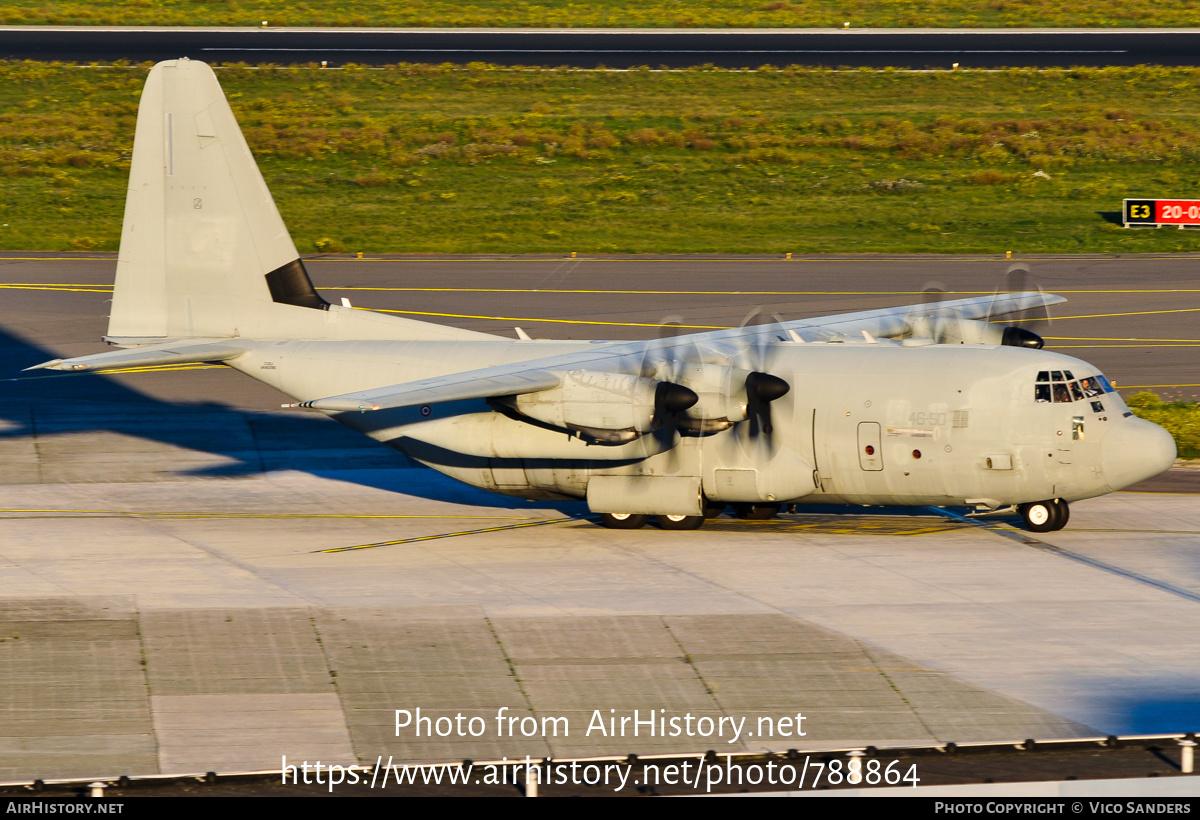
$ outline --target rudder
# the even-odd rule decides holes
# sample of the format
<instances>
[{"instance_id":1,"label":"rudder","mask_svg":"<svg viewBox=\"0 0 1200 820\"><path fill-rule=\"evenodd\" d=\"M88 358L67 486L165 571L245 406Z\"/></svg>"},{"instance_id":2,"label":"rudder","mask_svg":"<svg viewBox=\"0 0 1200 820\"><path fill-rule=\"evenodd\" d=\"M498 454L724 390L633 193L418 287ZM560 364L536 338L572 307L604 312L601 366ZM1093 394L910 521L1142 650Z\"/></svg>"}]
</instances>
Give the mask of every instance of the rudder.
<instances>
[{"instance_id":1,"label":"rudder","mask_svg":"<svg viewBox=\"0 0 1200 820\"><path fill-rule=\"evenodd\" d=\"M211 68L205 63L183 59L158 63L149 74L140 103L109 332L114 337L225 337L242 335L248 311L260 310L273 301L265 276L299 259L297 252Z\"/></svg>"}]
</instances>

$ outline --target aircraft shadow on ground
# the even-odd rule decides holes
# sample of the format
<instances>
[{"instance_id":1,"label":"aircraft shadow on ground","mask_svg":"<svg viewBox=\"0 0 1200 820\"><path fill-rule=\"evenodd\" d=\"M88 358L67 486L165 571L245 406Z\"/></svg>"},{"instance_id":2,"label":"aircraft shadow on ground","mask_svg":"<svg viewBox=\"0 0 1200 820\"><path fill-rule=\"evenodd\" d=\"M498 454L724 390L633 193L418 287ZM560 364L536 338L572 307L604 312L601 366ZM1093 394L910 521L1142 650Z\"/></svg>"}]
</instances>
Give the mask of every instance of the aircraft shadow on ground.
<instances>
[{"instance_id":1,"label":"aircraft shadow on ground","mask_svg":"<svg viewBox=\"0 0 1200 820\"><path fill-rule=\"evenodd\" d=\"M1114 734L1162 734L1195 731L1200 724L1200 691L1186 685L1176 687L1175 691L1168 691L1168 686L1163 684L1160 689L1157 685L1138 693L1124 693L1112 699L1101 708L1109 716L1107 724L1097 727ZM1096 688L1111 686L1111 681L1101 681ZM1091 724L1095 725L1099 722L1093 719Z\"/></svg>"},{"instance_id":2,"label":"aircraft shadow on ground","mask_svg":"<svg viewBox=\"0 0 1200 820\"><path fill-rule=\"evenodd\" d=\"M34 436L40 439L75 434L108 432L209 454L223 463L198 468L184 464L173 471L176 476L211 477L249 475L283 469L294 469L316 474L335 465L377 468L348 472L373 487L389 469L402 470L415 466L407 457L316 414L300 413L291 416L234 409L213 401L179 403L164 401L127 386L114 376L61 374L55 371L19 372L24 368L58 356L0 327L0 421L0 442Z\"/></svg>"},{"instance_id":3,"label":"aircraft shadow on ground","mask_svg":"<svg viewBox=\"0 0 1200 820\"><path fill-rule=\"evenodd\" d=\"M22 373L22 369L59 356L0 327L0 428L0 441L107 432L216 456L223 463L200 467L177 466L170 470L174 477L206 478L249 476L279 470L295 470L322 477L441 502L504 509L526 509L532 505L523 499L494 494L456 481L418 464L395 450L313 412L274 413L239 410L211 401L169 403L132 388L113 376L42 371ZM588 511L582 502L537 501L537 506L583 517Z\"/></svg>"},{"instance_id":4,"label":"aircraft shadow on ground","mask_svg":"<svg viewBox=\"0 0 1200 820\"><path fill-rule=\"evenodd\" d=\"M279 470L291 470L434 501L502 509L524 509L532 506L527 500L497 494L456 481L417 464L399 452L313 412L286 414L238 410L212 401L167 402L132 388L113 376L45 371L19 372L25 368L58 356L0 327L0 419L6 423L0 431L0 440L108 432L217 456L223 463L200 467L181 464L169 468L173 476L203 478L248 476ZM534 501L538 507L581 518L589 513L583 501ZM862 515L864 508L825 505L799 508L799 513ZM926 508L872 507L870 515L931 515Z\"/></svg>"},{"instance_id":5,"label":"aircraft shadow on ground","mask_svg":"<svg viewBox=\"0 0 1200 820\"><path fill-rule=\"evenodd\" d=\"M552 509L563 515L582 518L591 515L584 501L538 500L530 501L520 498L500 495L461 482L425 467L418 465L416 469L368 470L308 470L312 474L328 479L351 482L426 500L480 507L520 510L527 509ZM370 476L359 473L379 473Z\"/></svg>"}]
</instances>

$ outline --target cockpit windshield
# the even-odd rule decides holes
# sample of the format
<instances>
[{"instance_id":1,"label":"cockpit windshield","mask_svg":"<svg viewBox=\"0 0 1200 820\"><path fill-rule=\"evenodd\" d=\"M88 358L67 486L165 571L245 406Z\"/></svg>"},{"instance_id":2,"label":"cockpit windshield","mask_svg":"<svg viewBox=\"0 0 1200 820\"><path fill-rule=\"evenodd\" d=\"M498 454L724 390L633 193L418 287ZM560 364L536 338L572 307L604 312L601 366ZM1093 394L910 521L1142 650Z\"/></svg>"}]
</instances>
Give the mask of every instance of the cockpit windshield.
<instances>
[{"instance_id":1,"label":"cockpit windshield","mask_svg":"<svg viewBox=\"0 0 1200 820\"><path fill-rule=\"evenodd\" d=\"M1070 370L1038 372L1035 387L1035 403L1069 403L1089 399L1116 391L1102 374L1087 375L1077 379Z\"/></svg>"}]
</instances>

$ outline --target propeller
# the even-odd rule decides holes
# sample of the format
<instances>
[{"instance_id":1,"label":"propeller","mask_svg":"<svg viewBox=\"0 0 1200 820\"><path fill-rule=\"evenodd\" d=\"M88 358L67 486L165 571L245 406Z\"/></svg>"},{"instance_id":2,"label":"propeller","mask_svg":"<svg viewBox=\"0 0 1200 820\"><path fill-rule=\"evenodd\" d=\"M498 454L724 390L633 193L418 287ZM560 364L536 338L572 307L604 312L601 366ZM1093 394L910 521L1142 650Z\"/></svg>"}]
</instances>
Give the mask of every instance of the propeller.
<instances>
[{"instance_id":1,"label":"propeller","mask_svg":"<svg viewBox=\"0 0 1200 820\"><path fill-rule=\"evenodd\" d=\"M670 440L675 444L665 449L667 470L673 473L679 469L679 450L680 422L683 414L699 402L699 396L694 390L678 382L682 374L679 365L679 349L666 342L686 331L681 326L684 318L675 314L663 318L658 325L657 332L658 345L647 345L644 349L640 370L642 377L658 379L659 383L655 393L655 410L652 424L653 434L665 444Z\"/></svg>"},{"instance_id":2,"label":"propeller","mask_svg":"<svg viewBox=\"0 0 1200 820\"><path fill-rule=\"evenodd\" d=\"M657 431L682 413L696 404L699 400L699 396L694 391L687 387L673 382L661 381L655 391L654 405L655 409L652 424L652 429Z\"/></svg>"},{"instance_id":3,"label":"propeller","mask_svg":"<svg viewBox=\"0 0 1200 820\"><path fill-rule=\"evenodd\" d=\"M782 329L783 321L779 316L772 314L773 322L763 324L780 327L779 332L773 332L767 326L753 336L743 356L749 373L745 378L744 386L747 402L747 420L734 426L738 441L747 457L754 459L765 448L768 459L775 452L774 429L772 418L772 404L790 391L791 387L787 381L770 373L772 346L776 339L787 340L789 336ZM745 328L764 311L760 305L749 312L739 327Z\"/></svg>"},{"instance_id":4,"label":"propeller","mask_svg":"<svg viewBox=\"0 0 1200 820\"><path fill-rule=\"evenodd\" d=\"M1050 316L1042 288L1035 283L1031 286L1030 268L1021 262L1010 266L1006 272L1003 293L1020 293L1036 291L1041 297L1039 305L1020 312L1010 321L1005 329L1002 344L1037 349L1044 347L1044 340L1039 334L1028 328L1028 324L1043 323L1047 326L1050 321ZM988 321L992 318L989 312Z\"/></svg>"},{"instance_id":5,"label":"propeller","mask_svg":"<svg viewBox=\"0 0 1200 820\"><path fill-rule=\"evenodd\" d=\"M642 375L661 380L656 390L655 401L654 430L660 430L668 424L674 427L679 414L694 406L699 400L699 396L692 390L676 382L679 376L672 368L663 367L667 362L665 352L668 348L664 346L653 350L648 347L643 355ZM658 339L662 341L680 335L683 316L671 315L662 319L658 326Z\"/></svg>"},{"instance_id":6,"label":"propeller","mask_svg":"<svg viewBox=\"0 0 1200 820\"><path fill-rule=\"evenodd\" d=\"M932 338L941 343L954 343L958 341L972 341L1038 349L1044 346L1043 338L1028 326L1037 323L1048 323L1050 318L1044 291L1032 281L1028 266L1017 263L1008 268L1002 286L996 290L993 299L993 307L983 321L967 321L940 306L948 295L940 283L930 281L923 290L920 304L913 309L906 321L913 336ZM1006 313L1004 319L994 319L995 300L1003 294L1036 292L1042 296L1039 304L1016 315ZM993 331L981 332L980 326L996 325Z\"/></svg>"},{"instance_id":7,"label":"propeller","mask_svg":"<svg viewBox=\"0 0 1200 820\"><path fill-rule=\"evenodd\" d=\"M910 310L906 318L910 336L920 338L929 338L937 340L947 335L946 330L956 330L961 318L956 315L949 315L940 305L946 300L947 292L940 282L931 281L926 283L922 291L920 303ZM954 323L952 328L945 327L948 321ZM956 332L951 335L962 335Z\"/></svg>"},{"instance_id":8,"label":"propeller","mask_svg":"<svg viewBox=\"0 0 1200 820\"><path fill-rule=\"evenodd\" d=\"M789 392L791 386L783 379L767 373L752 370L745 383L748 400L748 420L751 425L751 436L759 432L769 435L774 432L771 417L771 404Z\"/></svg>"}]
</instances>

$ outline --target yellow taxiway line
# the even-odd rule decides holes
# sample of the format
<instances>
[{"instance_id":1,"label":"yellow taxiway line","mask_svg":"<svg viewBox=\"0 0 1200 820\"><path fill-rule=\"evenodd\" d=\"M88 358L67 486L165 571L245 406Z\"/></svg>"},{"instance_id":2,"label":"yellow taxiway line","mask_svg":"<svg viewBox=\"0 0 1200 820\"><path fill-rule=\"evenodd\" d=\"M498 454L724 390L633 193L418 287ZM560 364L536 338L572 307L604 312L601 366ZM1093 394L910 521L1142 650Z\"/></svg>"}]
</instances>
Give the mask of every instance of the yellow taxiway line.
<instances>
[{"instance_id":1,"label":"yellow taxiway line","mask_svg":"<svg viewBox=\"0 0 1200 820\"><path fill-rule=\"evenodd\" d=\"M322 285L317 290L455 293L530 293L604 295L736 295L761 296L923 296L927 291L880 291L858 290L831 291L683 290L582 289L534 288L410 287L390 287ZM1057 290L1052 293L1095 294L1153 294L1200 293L1200 289L1149 289ZM998 293L993 290L980 291L943 291L942 296L989 296Z\"/></svg>"},{"instance_id":2,"label":"yellow taxiway line","mask_svg":"<svg viewBox=\"0 0 1200 820\"><path fill-rule=\"evenodd\" d=\"M55 517L131 517L157 519L233 519L256 520L305 519L417 519L440 520L511 520L528 521L530 517L519 515L480 515L384 514L262 513L215 512L195 511L156 511L81 509L0 508L0 517L47 517L51 515Z\"/></svg>"},{"instance_id":3,"label":"yellow taxiway line","mask_svg":"<svg viewBox=\"0 0 1200 820\"><path fill-rule=\"evenodd\" d=\"M423 542L448 538L496 532L575 521L579 519L571 517L550 519L476 529L414 537L345 547L332 548L313 551L317 553L335 553Z\"/></svg>"},{"instance_id":4,"label":"yellow taxiway line","mask_svg":"<svg viewBox=\"0 0 1200 820\"><path fill-rule=\"evenodd\" d=\"M654 328L665 327L690 329L713 330L732 329L728 326L684 325L653 323L621 322L572 319L559 319L491 316L404 310L363 308L358 309L376 312L409 315L500 321L505 322L536 323L552 323L586 325L640 327L650 327Z\"/></svg>"}]
</instances>

